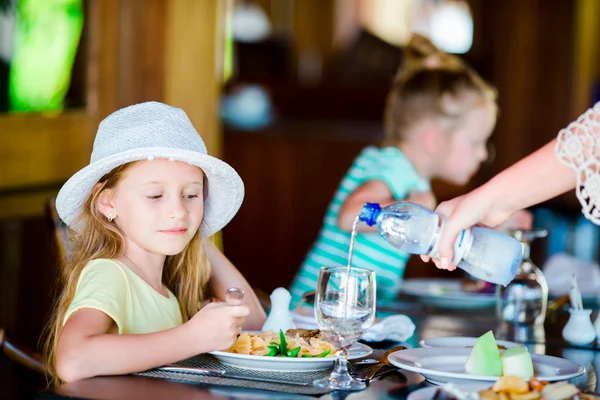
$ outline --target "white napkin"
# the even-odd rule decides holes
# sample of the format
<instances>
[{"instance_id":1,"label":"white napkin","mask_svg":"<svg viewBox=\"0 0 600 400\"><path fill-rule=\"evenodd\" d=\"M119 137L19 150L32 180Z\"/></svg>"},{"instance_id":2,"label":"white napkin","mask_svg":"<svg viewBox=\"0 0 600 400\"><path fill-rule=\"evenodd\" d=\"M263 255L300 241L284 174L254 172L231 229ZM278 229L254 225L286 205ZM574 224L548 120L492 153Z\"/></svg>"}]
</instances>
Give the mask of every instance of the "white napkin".
<instances>
[{"instance_id":1,"label":"white napkin","mask_svg":"<svg viewBox=\"0 0 600 400\"><path fill-rule=\"evenodd\" d=\"M398 314L383 319L372 325L363 335L362 340L373 342L387 340L402 342L407 340L414 334L415 326L411 319L405 315ZM294 310L290 312L297 328L314 329L319 328L313 315L303 315Z\"/></svg>"},{"instance_id":2,"label":"white napkin","mask_svg":"<svg viewBox=\"0 0 600 400\"><path fill-rule=\"evenodd\" d=\"M377 341L390 340L400 342L408 340L413 334L415 330L415 326L411 319L407 315L398 314L383 319L371 326L363 336L362 339L368 341Z\"/></svg>"},{"instance_id":3,"label":"white napkin","mask_svg":"<svg viewBox=\"0 0 600 400\"><path fill-rule=\"evenodd\" d=\"M565 253L560 253L552 256L546 261L542 269L547 282L550 293L555 294L562 294L567 293L571 284L571 278L574 275L578 283L581 294L590 296L594 295L600 291L600 266L594 262L586 262Z\"/></svg>"}]
</instances>

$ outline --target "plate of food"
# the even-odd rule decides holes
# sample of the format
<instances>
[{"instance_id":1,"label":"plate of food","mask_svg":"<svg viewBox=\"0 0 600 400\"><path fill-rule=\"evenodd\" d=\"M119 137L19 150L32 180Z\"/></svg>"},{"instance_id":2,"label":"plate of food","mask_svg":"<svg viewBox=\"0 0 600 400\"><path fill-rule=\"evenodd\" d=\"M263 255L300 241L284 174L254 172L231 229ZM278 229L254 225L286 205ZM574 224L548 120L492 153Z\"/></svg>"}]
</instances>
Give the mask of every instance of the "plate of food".
<instances>
[{"instance_id":1,"label":"plate of food","mask_svg":"<svg viewBox=\"0 0 600 400\"><path fill-rule=\"evenodd\" d=\"M496 304L495 292L472 290L471 286L467 285L458 279L422 278L412 278L406 280L402 283L401 292L403 294L415 297L422 303L442 308L457 308L468 309L492 307Z\"/></svg>"},{"instance_id":2,"label":"plate of food","mask_svg":"<svg viewBox=\"0 0 600 400\"><path fill-rule=\"evenodd\" d=\"M392 353L388 357L389 362L402 369L420 373L430 382L435 384L454 383L452 384L471 383L479 381L492 382L499 380L502 376L513 376L527 378L534 378L541 381L554 381L570 379L585 374L585 368L580 364L561 358L529 353L527 348L518 346L502 349L498 345L491 330L476 339L473 347L424 347Z\"/></svg>"},{"instance_id":3,"label":"plate of food","mask_svg":"<svg viewBox=\"0 0 600 400\"><path fill-rule=\"evenodd\" d=\"M277 333L271 331L263 332L243 332L229 349L225 351L214 351L210 353L224 364L237 367L256 370L283 371L307 371L324 370L331 367L335 359L335 348L320 330L295 329ZM349 350L348 360L366 357L373 351L369 346L356 342Z\"/></svg>"},{"instance_id":4,"label":"plate of food","mask_svg":"<svg viewBox=\"0 0 600 400\"><path fill-rule=\"evenodd\" d=\"M479 338L473 337L469 337L453 336L451 337L440 337L424 339L419 342L420 347L447 347L472 348L476 343ZM499 350L505 350L514 347L521 347L525 348L526 346L522 344L514 342L502 340L495 340Z\"/></svg>"},{"instance_id":5,"label":"plate of food","mask_svg":"<svg viewBox=\"0 0 600 400\"><path fill-rule=\"evenodd\" d=\"M581 400L597 400L597 397L591 394L582 393L575 385L566 382L548 383L532 378L527 381L521 378L513 376L506 376L501 378L492 385L488 383L461 384L455 385L450 383L440 386L429 386L413 391L408 395L407 400L463 400L478 399L487 400L520 399L536 400L541 399L569 399L577 397Z\"/></svg>"},{"instance_id":6,"label":"plate of food","mask_svg":"<svg viewBox=\"0 0 600 400\"><path fill-rule=\"evenodd\" d=\"M470 369L465 365L475 347L471 349L467 348L432 347L430 348L418 348L405 350L391 354L388 359L392 364L402 369L420 373L430 382L435 384L452 383L458 384L476 381L494 382L500 379L503 372L501 365L496 373L487 373L492 365L497 364L497 360L487 359L484 355L478 363L480 366ZM570 379L582 375L586 369L580 364L561 358L544 355L530 354L533 371L533 376L540 381L554 381ZM486 372L482 376L473 372ZM522 348L513 348L513 349L527 352Z\"/></svg>"}]
</instances>

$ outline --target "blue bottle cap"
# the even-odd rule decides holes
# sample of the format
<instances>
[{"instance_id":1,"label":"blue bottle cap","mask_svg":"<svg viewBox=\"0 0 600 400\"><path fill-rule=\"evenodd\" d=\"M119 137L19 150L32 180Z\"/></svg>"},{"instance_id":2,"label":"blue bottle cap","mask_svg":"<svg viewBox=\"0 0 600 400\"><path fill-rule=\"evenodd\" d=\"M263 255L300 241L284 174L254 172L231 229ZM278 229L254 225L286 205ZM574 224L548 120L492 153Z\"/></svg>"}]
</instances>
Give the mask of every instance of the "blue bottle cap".
<instances>
[{"instance_id":1,"label":"blue bottle cap","mask_svg":"<svg viewBox=\"0 0 600 400\"><path fill-rule=\"evenodd\" d=\"M365 203L359 215L359 219L364 222L369 226L374 226L376 219L379 214L381 210L381 206L377 203Z\"/></svg>"}]
</instances>

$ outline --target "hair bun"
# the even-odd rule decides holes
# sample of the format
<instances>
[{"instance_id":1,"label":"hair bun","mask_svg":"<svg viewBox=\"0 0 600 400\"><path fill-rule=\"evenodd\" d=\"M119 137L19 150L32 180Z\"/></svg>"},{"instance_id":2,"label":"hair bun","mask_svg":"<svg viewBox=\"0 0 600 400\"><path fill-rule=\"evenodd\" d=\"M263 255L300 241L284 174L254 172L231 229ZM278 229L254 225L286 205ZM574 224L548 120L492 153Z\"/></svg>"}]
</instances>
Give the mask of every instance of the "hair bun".
<instances>
[{"instance_id":1,"label":"hair bun","mask_svg":"<svg viewBox=\"0 0 600 400\"><path fill-rule=\"evenodd\" d=\"M427 36L419 33L413 33L404 49L404 60L398 72L398 77L408 71L412 71L422 69L461 69L466 67L465 63L458 57L444 52L437 48Z\"/></svg>"},{"instance_id":2,"label":"hair bun","mask_svg":"<svg viewBox=\"0 0 600 400\"><path fill-rule=\"evenodd\" d=\"M431 56L436 55L441 52L433 43L427 36L417 33L413 33L410 38L404 50L405 59L410 60L416 62L421 62L425 59Z\"/></svg>"}]
</instances>

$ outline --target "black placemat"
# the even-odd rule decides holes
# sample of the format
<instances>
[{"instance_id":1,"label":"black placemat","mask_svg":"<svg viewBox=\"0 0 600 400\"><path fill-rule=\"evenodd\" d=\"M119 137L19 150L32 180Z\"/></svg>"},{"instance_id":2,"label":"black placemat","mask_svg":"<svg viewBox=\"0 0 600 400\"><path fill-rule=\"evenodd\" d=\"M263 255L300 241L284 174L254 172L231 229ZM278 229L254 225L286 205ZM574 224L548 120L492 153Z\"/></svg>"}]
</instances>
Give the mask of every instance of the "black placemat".
<instances>
[{"instance_id":1,"label":"black placemat","mask_svg":"<svg viewBox=\"0 0 600 400\"><path fill-rule=\"evenodd\" d=\"M241 379L221 377L208 376L200 374L163 371L159 369L143 372L138 374L145 376L186 382L201 383L224 386L229 386L297 394L317 395L329 393L331 390L312 386L286 385L276 382L264 382ZM230 366L222 363L210 354L202 354L176 363L176 365L188 367L194 367L224 370L232 374L252 376L276 380L296 381L300 383L309 383L315 380L328 376L332 369L317 371L295 372L261 371L247 369Z\"/></svg>"},{"instance_id":2,"label":"black placemat","mask_svg":"<svg viewBox=\"0 0 600 400\"><path fill-rule=\"evenodd\" d=\"M184 382L208 384L220 386L226 386L280 392L295 394L319 395L328 393L332 390L325 388L318 388L313 386L287 385L276 382L264 382L241 379L209 376L200 374L164 371L160 368L136 374L144 376ZM275 380L279 379L304 383L310 383L315 380L328 376L332 369L317 371L292 372L262 371L252 370L230 366L222 363L210 354L201 354L182 361L175 364L182 366L224 370L232 374L254 376ZM372 366L351 366L349 371L363 374L363 370ZM380 350L376 350L367 358L378 358L384 352Z\"/></svg>"}]
</instances>

